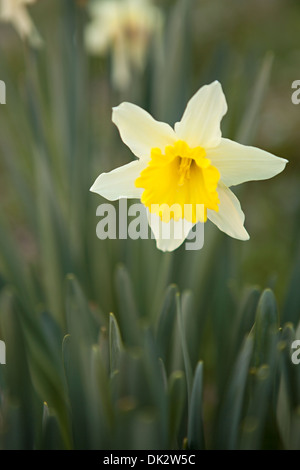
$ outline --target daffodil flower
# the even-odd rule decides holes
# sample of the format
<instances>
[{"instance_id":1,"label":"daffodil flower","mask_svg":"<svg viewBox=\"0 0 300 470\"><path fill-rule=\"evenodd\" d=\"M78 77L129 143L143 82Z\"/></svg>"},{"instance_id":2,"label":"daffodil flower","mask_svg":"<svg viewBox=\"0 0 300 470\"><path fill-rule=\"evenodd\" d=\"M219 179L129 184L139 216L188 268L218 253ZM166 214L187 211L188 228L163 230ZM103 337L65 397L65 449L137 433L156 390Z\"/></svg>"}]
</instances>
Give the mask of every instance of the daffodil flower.
<instances>
[{"instance_id":1,"label":"daffodil flower","mask_svg":"<svg viewBox=\"0 0 300 470\"><path fill-rule=\"evenodd\" d=\"M92 54L102 56L110 52L112 60L112 81L115 88L121 91L127 89L131 83L132 71L136 70L141 72L144 68L146 59L146 55L150 41L160 32L162 23L162 15L159 9L151 3L151 0L108 0L100 1L94 0L89 7L91 19L85 30L85 42L87 50Z\"/></svg>"},{"instance_id":2,"label":"daffodil flower","mask_svg":"<svg viewBox=\"0 0 300 470\"><path fill-rule=\"evenodd\" d=\"M165 251L173 251L183 242L192 226L198 222L204 222L208 219L229 236L241 240L248 240L249 236L244 226L244 214L237 198L229 188L247 181L267 179L279 174L285 167L287 160L275 156L263 150L250 146L245 146L221 136L220 121L227 111L227 103L219 81L215 81L209 85L203 86L189 101L180 122L176 123L174 129L167 124L157 121L144 110L133 104L125 102L113 109L112 119L118 128L122 139L138 159L107 173L102 173L96 180L90 190L110 200L116 200L122 198L139 198L149 212L149 223L157 241L157 247ZM175 209L167 218L157 206L164 205L182 208L187 205L193 209L189 213L181 239L163 239L158 229L159 224L172 224L173 231L177 224L183 224ZM204 210L197 211L199 204Z\"/></svg>"},{"instance_id":3,"label":"daffodil flower","mask_svg":"<svg viewBox=\"0 0 300 470\"><path fill-rule=\"evenodd\" d=\"M20 36L24 40L28 39L31 45L35 47L39 47L42 43L42 41L28 12L26 6L36 2L36 0L0 0L0 20L5 22L9 22L13 25Z\"/></svg>"}]
</instances>

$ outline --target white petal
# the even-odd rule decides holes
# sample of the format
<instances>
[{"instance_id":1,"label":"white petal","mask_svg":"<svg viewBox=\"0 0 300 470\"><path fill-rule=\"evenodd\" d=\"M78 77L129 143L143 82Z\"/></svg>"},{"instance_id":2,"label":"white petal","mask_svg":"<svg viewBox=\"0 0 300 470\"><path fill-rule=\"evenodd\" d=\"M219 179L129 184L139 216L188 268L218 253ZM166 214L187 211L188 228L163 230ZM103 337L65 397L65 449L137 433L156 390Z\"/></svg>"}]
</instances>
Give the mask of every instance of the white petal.
<instances>
[{"instance_id":1,"label":"white petal","mask_svg":"<svg viewBox=\"0 0 300 470\"><path fill-rule=\"evenodd\" d=\"M215 148L207 150L207 156L211 161L213 165L217 167L221 174L221 178L226 186L236 185L246 181L268 179L280 173L286 166L287 160L282 158L277 157L265 151L255 147L242 145L228 139L222 138L219 146Z\"/></svg>"},{"instance_id":2,"label":"white petal","mask_svg":"<svg viewBox=\"0 0 300 470\"><path fill-rule=\"evenodd\" d=\"M167 145L173 145L176 140L176 135L173 129L168 124L157 121L147 112L138 106L125 102L117 107L113 108L113 112L112 119L118 128L122 139L124 142L138 158L145 159L149 159L151 154L151 149L157 147L164 150Z\"/></svg>"},{"instance_id":3,"label":"white petal","mask_svg":"<svg viewBox=\"0 0 300 470\"><path fill-rule=\"evenodd\" d=\"M86 27L84 33L85 44L89 53L98 55L102 55L107 52L109 47L112 43L118 32L119 26L119 12L120 10L119 3L112 0L100 2L90 2L88 5L88 9L90 14L91 20Z\"/></svg>"},{"instance_id":4,"label":"white petal","mask_svg":"<svg viewBox=\"0 0 300 470\"><path fill-rule=\"evenodd\" d=\"M188 235L194 224L185 220L183 221L182 219L176 222L172 219L167 223L162 222L159 216L151 213L147 210L148 221L154 236L156 240L156 244L157 248L165 252L168 251L168 252L173 251L179 247L184 241Z\"/></svg>"},{"instance_id":5,"label":"white petal","mask_svg":"<svg viewBox=\"0 0 300 470\"><path fill-rule=\"evenodd\" d=\"M116 200L122 198L140 198L144 189L135 187L135 181L147 164L142 161L134 161L117 168L108 173L102 173L96 180L90 189L90 191L97 193L109 200Z\"/></svg>"},{"instance_id":6,"label":"white petal","mask_svg":"<svg viewBox=\"0 0 300 470\"><path fill-rule=\"evenodd\" d=\"M100 28L98 22L94 21L87 25L84 32L84 39L86 48L89 53L97 55L103 55L107 50L109 46L109 43L111 39L111 31L109 25L102 27L100 22Z\"/></svg>"},{"instance_id":7,"label":"white petal","mask_svg":"<svg viewBox=\"0 0 300 470\"><path fill-rule=\"evenodd\" d=\"M247 232L244 227L244 223L245 217L243 212L242 212L240 204L237 198L230 189L228 189L223 183L219 183L217 191L218 191L220 202L219 208L219 212L211 210L207 211L208 218L222 231L234 238L242 240L248 240L249 236Z\"/></svg>"},{"instance_id":8,"label":"white petal","mask_svg":"<svg viewBox=\"0 0 300 470\"><path fill-rule=\"evenodd\" d=\"M184 140L192 147L201 146L205 148L216 147L220 142L221 136L220 123L222 118L227 111L227 103L219 81L214 81L212 84L203 86L190 100L187 105L186 109L180 122L175 124L175 132L180 139Z\"/></svg>"}]
</instances>

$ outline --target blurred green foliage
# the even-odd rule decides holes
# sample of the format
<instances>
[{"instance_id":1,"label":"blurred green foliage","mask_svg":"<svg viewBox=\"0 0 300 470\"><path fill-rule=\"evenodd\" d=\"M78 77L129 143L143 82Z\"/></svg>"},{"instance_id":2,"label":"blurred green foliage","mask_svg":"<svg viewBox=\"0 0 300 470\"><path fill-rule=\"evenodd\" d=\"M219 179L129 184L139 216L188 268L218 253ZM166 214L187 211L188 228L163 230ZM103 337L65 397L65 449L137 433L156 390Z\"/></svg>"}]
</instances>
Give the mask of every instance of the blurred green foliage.
<instances>
[{"instance_id":1,"label":"blurred green foliage","mask_svg":"<svg viewBox=\"0 0 300 470\"><path fill-rule=\"evenodd\" d=\"M239 449L300 449L300 367L291 363L291 343L300 334L299 173L298 150L300 109L291 103L291 82L299 78L300 50L296 40L300 9L297 1L156 0L165 13L164 37L159 49L150 50L145 74L133 76L131 88L125 93L114 91L110 84L110 60L88 57L83 44L83 33L88 17L84 2L44 0L30 9L45 45L37 51L22 43L10 26L0 25L0 78L7 83L7 104L0 108L1 199L0 230L0 339L5 340L7 351L6 365L0 365L0 449ZM249 242L234 241L207 223L204 248L197 253L179 249L171 254L157 251L154 240L99 240L96 236L96 207L102 200L88 191L96 176L132 159L111 121L111 107L125 100L141 105L159 119L173 124L182 115L186 102L200 86L215 79L221 80L230 108L221 128L227 137L258 146L290 160L286 172L267 182L248 183L237 189L246 217L246 226L251 238Z\"/></svg>"}]
</instances>

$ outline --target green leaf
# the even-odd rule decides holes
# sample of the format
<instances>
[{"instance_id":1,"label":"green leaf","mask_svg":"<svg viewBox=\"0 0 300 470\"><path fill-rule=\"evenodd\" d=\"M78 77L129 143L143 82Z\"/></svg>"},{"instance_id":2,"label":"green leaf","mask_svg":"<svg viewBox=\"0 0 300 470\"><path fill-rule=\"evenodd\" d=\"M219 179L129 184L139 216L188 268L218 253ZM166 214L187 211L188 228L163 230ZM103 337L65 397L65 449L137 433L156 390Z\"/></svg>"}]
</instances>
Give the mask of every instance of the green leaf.
<instances>
[{"instance_id":1,"label":"green leaf","mask_svg":"<svg viewBox=\"0 0 300 470\"><path fill-rule=\"evenodd\" d=\"M192 371L190 359L187 344L186 334L185 327L185 322L183 316L187 312L184 310L183 312L182 308L180 296L179 294L176 294L176 298L177 318L179 333L180 338L185 370L186 379L187 383L188 399L189 405L190 403L192 388Z\"/></svg>"},{"instance_id":2,"label":"green leaf","mask_svg":"<svg viewBox=\"0 0 300 470\"><path fill-rule=\"evenodd\" d=\"M177 449L185 434L185 427L183 432L180 428L182 422L184 418L184 413L186 401L186 381L184 373L181 371L174 371L171 375L168 382L168 399L169 407L168 405L169 423L169 443Z\"/></svg>"},{"instance_id":3,"label":"green leaf","mask_svg":"<svg viewBox=\"0 0 300 470\"><path fill-rule=\"evenodd\" d=\"M136 346L140 344L139 316L133 292L131 280L129 274L124 266L118 266L116 273L116 287L119 304L119 315L118 319L120 323L122 333L125 345Z\"/></svg>"},{"instance_id":4,"label":"green leaf","mask_svg":"<svg viewBox=\"0 0 300 470\"><path fill-rule=\"evenodd\" d=\"M47 403L44 403L43 412L42 433L41 440L40 449L45 450L65 450L65 445L61 431L59 422L55 414L51 413L48 407Z\"/></svg>"},{"instance_id":5,"label":"green leaf","mask_svg":"<svg viewBox=\"0 0 300 470\"><path fill-rule=\"evenodd\" d=\"M172 285L167 288L165 294L163 304L158 320L156 331L156 340L159 353L164 362L167 362L167 359L169 359L171 344L172 335L174 327L174 321L176 317L176 294L178 293L178 289L176 285Z\"/></svg>"},{"instance_id":6,"label":"green leaf","mask_svg":"<svg viewBox=\"0 0 300 470\"><path fill-rule=\"evenodd\" d=\"M296 327L299 321L300 301L300 291L299 287L300 277L300 246L295 255L295 260L293 270L291 276L290 282L288 284L287 291L285 297L282 316L283 323L292 322Z\"/></svg>"},{"instance_id":7,"label":"green leaf","mask_svg":"<svg viewBox=\"0 0 300 470\"><path fill-rule=\"evenodd\" d=\"M267 91L270 79L274 55L272 52L267 52L264 58L258 75L253 87L250 99L246 102L250 103L238 129L236 140L244 144L248 145L253 142L254 136L259 124L259 117L264 97Z\"/></svg>"},{"instance_id":8,"label":"green leaf","mask_svg":"<svg viewBox=\"0 0 300 470\"><path fill-rule=\"evenodd\" d=\"M165 61L160 61L158 65L157 75L154 77L155 105L160 108L156 111L161 120L168 122L180 117L183 111L188 98L187 93L187 80L188 76L185 72L189 67L191 60L190 30L189 25L190 15L193 9L194 0L178 0L171 11L165 28L166 34L166 49L165 54L168 50L168 67L165 67Z\"/></svg>"},{"instance_id":9,"label":"green leaf","mask_svg":"<svg viewBox=\"0 0 300 470\"><path fill-rule=\"evenodd\" d=\"M240 351L231 374L223 399L218 418L218 426L217 433L216 448L234 450L238 448L238 440L239 438L243 407L246 400L246 389L253 349L253 338L250 334L245 340Z\"/></svg>"},{"instance_id":10,"label":"green leaf","mask_svg":"<svg viewBox=\"0 0 300 470\"><path fill-rule=\"evenodd\" d=\"M109 383L109 379L107 373L100 349L98 345L94 345L83 351L83 358L82 365L84 369L82 371L82 377L84 385L84 395L87 401L86 403L88 430L88 447L94 449L106 449L111 445L112 429L114 421L114 412L112 406L112 402Z\"/></svg>"},{"instance_id":11,"label":"green leaf","mask_svg":"<svg viewBox=\"0 0 300 470\"><path fill-rule=\"evenodd\" d=\"M0 338L5 342L6 350L6 365L0 365L1 381L1 388L3 392L3 399L7 393L8 402L3 411L7 412L7 418L13 429L6 429L5 433L0 432L0 440L5 439L9 448L14 448L16 444L21 449L33 447L34 439L34 430L32 426L32 421L35 416L35 410L36 398L30 375L26 345L26 341L18 313L15 298L11 290L6 288L1 294L0 299Z\"/></svg>"},{"instance_id":12,"label":"green leaf","mask_svg":"<svg viewBox=\"0 0 300 470\"><path fill-rule=\"evenodd\" d=\"M73 274L69 274L66 279L66 306L67 328L67 332L71 334L74 341L79 343L83 342L87 344L91 344L96 343L100 324L92 314L88 304L88 302L76 278Z\"/></svg>"},{"instance_id":13,"label":"green leaf","mask_svg":"<svg viewBox=\"0 0 300 470\"><path fill-rule=\"evenodd\" d=\"M263 448L263 437L268 421L267 417L270 410L271 400L272 386L274 379L273 372L270 366L265 364L260 366L259 368L252 372L253 378L253 391L247 408L246 415L242 422L239 448L243 450L258 450Z\"/></svg>"},{"instance_id":14,"label":"green leaf","mask_svg":"<svg viewBox=\"0 0 300 470\"><path fill-rule=\"evenodd\" d=\"M254 364L257 368L260 365L268 363L272 360L271 356L271 352L273 341L273 336L278 334L279 323L276 300L273 293L270 289L266 289L262 294L259 301L256 314L256 318L254 328L254 333L255 337L254 344Z\"/></svg>"},{"instance_id":15,"label":"green leaf","mask_svg":"<svg viewBox=\"0 0 300 470\"><path fill-rule=\"evenodd\" d=\"M288 323L283 327L278 344L280 375L280 381L276 409L276 414L278 426L281 438L284 445L285 449L291 449L295 448L293 424L297 421L297 412L300 402L299 384L297 374L298 365L293 364L291 359L293 351L292 344L296 336L295 331L292 324Z\"/></svg>"},{"instance_id":16,"label":"green leaf","mask_svg":"<svg viewBox=\"0 0 300 470\"><path fill-rule=\"evenodd\" d=\"M196 369L193 382L191 397L188 416L188 449L194 449L201 450L205 448L204 432L203 427L203 363L199 362Z\"/></svg>"},{"instance_id":17,"label":"green leaf","mask_svg":"<svg viewBox=\"0 0 300 470\"><path fill-rule=\"evenodd\" d=\"M123 346L120 332L118 324L116 319L113 313L110 313L109 326L109 337L110 359L110 373L113 374L119 370L120 364L120 358L123 350Z\"/></svg>"}]
</instances>

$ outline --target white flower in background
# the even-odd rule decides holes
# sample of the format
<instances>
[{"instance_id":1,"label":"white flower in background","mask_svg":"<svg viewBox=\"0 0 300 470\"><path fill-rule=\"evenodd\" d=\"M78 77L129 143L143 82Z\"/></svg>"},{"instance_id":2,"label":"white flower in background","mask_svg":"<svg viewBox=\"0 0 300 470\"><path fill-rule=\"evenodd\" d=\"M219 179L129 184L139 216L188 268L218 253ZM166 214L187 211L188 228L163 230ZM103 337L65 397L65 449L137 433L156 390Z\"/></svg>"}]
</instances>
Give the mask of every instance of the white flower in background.
<instances>
[{"instance_id":1,"label":"white flower in background","mask_svg":"<svg viewBox=\"0 0 300 470\"><path fill-rule=\"evenodd\" d=\"M162 15L159 9L152 4L150 0L94 0L90 6L90 11L91 21L86 28L85 33L85 42L87 50L92 54L99 55L104 55L111 51L112 67L112 78L113 84L117 89L122 90L126 89L130 84L132 74L132 70L142 71L144 67L149 44L153 37L157 35L161 29L162 21Z\"/></svg>"},{"instance_id":2,"label":"white flower in background","mask_svg":"<svg viewBox=\"0 0 300 470\"><path fill-rule=\"evenodd\" d=\"M203 86L189 101L181 120L175 124L174 131L168 124L156 121L144 110L134 104L124 103L113 109L112 121L118 126L122 140L139 159L107 173L101 174L90 189L111 201L123 198L139 198L148 210L148 220L157 242L157 247L164 251L172 251L181 245L193 225L199 221L204 223L208 218L221 230L230 236L245 241L250 238L244 227L244 215L238 200L229 187L248 181L267 179L276 175L284 169L287 161L258 148L242 145L221 136L220 123L227 110L226 100L219 82L215 81L209 85ZM175 210L171 217L165 216L163 210L157 210L157 206L162 204L183 206L188 203L192 210L186 218L185 231L180 239L163 239L158 228L163 224L171 224L174 230L178 224L183 224ZM197 211L197 205L201 204L205 213Z\"/></svg>"},{"instance_id":3,"label":"white flower in background","mask_svg":"<svg viewBox=\"0 0 300 470\"><path fill-rule=\"evenodd\" d=\"M42 42L40 37L30 16L27 10L27 5L32 4L36 2L36 0L0 0L0 20L6 22L10 22L14 27L24 41L28 39L31 44L36 47L40 46Z\"/></svg>"}]
</instances>

